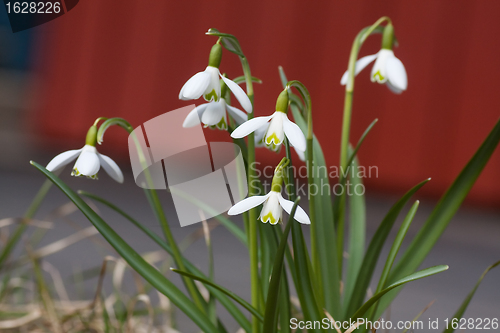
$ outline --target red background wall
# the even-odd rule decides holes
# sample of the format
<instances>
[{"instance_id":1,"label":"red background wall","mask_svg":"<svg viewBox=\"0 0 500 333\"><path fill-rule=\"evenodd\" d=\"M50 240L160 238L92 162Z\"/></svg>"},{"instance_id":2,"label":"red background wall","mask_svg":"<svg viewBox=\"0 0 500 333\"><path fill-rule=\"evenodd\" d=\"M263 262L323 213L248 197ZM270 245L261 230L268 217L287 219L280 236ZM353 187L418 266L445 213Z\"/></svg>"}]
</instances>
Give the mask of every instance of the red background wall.
<instances>
[{"instance_id":1,"label":"red background wall","mask_svg":"<svg viewBox=\"0 0 500 333\"><path fill-rule=\"evenodd\" d=\"M473 154L499 117L500 103L497 84L500 73L500 42L500 1L431 0L411 1L254 1L250 2L218 1L113 0L109 1L81 1L75 9L62 17L39 28L37 69L41 78L39 87L40 100L33 112L37 130L46 138L63 139L60 149L70 148L68 139L83 141L86 130L97 116L122 116L136 126L155 116L188 104L177 99L180 88L190 76L206 67L209 49L216 39L203 34L211 27L237 35L254 74L265 82L255 87L255 115L270 115L274 110L275 100L281 89L277 67L282 64L289 79L301 80L312 94L315 132L323 146L329 165L336 165L338 161L344 90L338 82L346 67L352 41L359 30L385 14L392 18L400 45L394 52L406 66L409 82L408 91L396 96L385 87L369 82L369 69L361 73L356 80L351 141L355 142L374 118L380 119L360 152L361 164L379 167L379 178L367 180L368 191L403 191L427 177L434 178L422 192L432 196L441 195ZM497 150L468 199L484 205L498 205L500 201L500 154ZM104 151L116 155L117 151L126 152L126 135L117 129L107 134ZM225 51L220 69L233 78L242 74L238 58ZM380 46L380 36L373 36L363 47L361 55L376 53ZM282 157L259 149L258 159L273 163ZM209 140L227 140L227 135L208 131Z\"/></svg>"}]
</instances>

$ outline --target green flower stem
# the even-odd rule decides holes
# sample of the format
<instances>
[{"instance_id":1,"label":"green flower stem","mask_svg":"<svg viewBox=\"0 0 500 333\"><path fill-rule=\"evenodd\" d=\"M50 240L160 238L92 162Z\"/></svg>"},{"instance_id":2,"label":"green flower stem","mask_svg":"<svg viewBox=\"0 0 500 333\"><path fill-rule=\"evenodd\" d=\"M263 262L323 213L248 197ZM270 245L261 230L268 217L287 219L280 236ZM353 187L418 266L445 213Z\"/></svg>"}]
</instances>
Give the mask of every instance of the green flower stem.
<instances>
[{"instance_id":1,"label":"green flower stem","mask_svg":"<svg viewBox=\"0 0 500 333\"><path fill-rule=\"evenodd\" d=\"M251 208L248 213L249 248L250 256L251 284L251 305L260 311L262 310L261 304L263 300L261 299L262 295L260 290L259 275L258 250L258 232L257 228L258 218L256 208ZM249 190L248 191L248 197L257 195L254 183L256 177L254 172L255 160L255 148L254 133L251 133L248 137L247 163L248 165L247 173ZM254 96L251 72L248 61L245 56L240 56L240 58L245 78L247 94L253 106L254 102ZM257 333L260 331L260 325L256 316L252 316L252 332ZM248 115L248 120L253 119L253 112Z\"/></svg>"},{"instance_id":2,"label":"green flower stem","mask_svg":"<svg viewBox=\"0 0 500 333\"><path fill-rule=\"evenodd\" d=\"M181 252L173 236L163 209L157 193L154 189L145 190L144 191L162 228L163 232L168 243L172 249L174 259L176 264L180 270L185 271L186 269L183 261ZM137 149L139 160L145 171L145 177L150 189L153 183L150 175L148 171L148 166L143 152L141 146L133 132L133 127L125 120L121 118L111 118L102 123L98 131L97 140L101 144L105 132L110 126L117 125L126 130L132 137ZM183 281L195 304L204 313L206 313L206 303L203 299L199 291L192 280L186 277L183 277Z\"/></svg>"},{"instance_id":3,"label":"green flower stem","mask_svg":"<svg viewBox=\"0 0 500 333\"><path fill-rule=\"evenodd\" d=\"M311 253L315 282L314 287L322 308L324 307L324 298L323 300L324 291L321 270L321 263L317 239L318 235L316 216L316 201L314 195L308 195L309 205L309 214L311 222ZM299 81L295 80L287 82L286 89L293 87L297 88L305 104L305 108L307 120L306 151L306 159L307 175L309 188L314 183L313 160L313 133L312 110L311 98L306 86Z\"/></svg>"},{"instance_id":4,"label":"green flower stem","mask_svg":"<svg viewBox=\"0 0 500 333\"><path fill-rule=\"evenodd\" d=\"M383 32L380 28L381 24L385 22L392 22L389 18L384 16L377 20L372 26L365 28L358 33L353 43L348 64L348 78L346 86L341 140L340 165L342 173L343 171L344 173L347 167L349 138L351 121L353 96L354 89L355 67L361 47L366 39L374 32ZM342 274L343 250L344 225L345 213L345 194L341 194L340 201L337 225L337 237L339 273L341 278Z\"/></svg>"},{"instance_id":5,"label":"green flower stem","mask_svg":"<svg viewBox=\"0 0 500 333\"><path fill-rule=\"evenodd\" d=\"M292 241L294 253L294 261L297 277L296 289L304 316L305 320L321 321L324 316L322 315L321 306L316 300L316 291L312 286L313 284L311 280L310 260L301 227L299 223L292 223ZM286 157L291 161L287 169L287 177L285 177L285 188L289 200L295 201L297 198L294 182L290 149L289 140L285 138L284 143L286 150ZM311 332L319 332L316 330L311 330Z\"/></svg>"},{"instance_id":6,"label":"green flower stem","mask_svg":"<svg viewBox=\"0 0 500 333\"><path fill-rule=\"evenodd\" d=\"M0 270L3 266L3 265L8 258L10 254L20 239L27 227L27 220L31 219L35 214L43 201L52 185L51 181L47 179L44 182L30 205L24 215L24 217L20 225L16 229L12 235L3 249L0 255Z\"/></svg>"}]
</instances>

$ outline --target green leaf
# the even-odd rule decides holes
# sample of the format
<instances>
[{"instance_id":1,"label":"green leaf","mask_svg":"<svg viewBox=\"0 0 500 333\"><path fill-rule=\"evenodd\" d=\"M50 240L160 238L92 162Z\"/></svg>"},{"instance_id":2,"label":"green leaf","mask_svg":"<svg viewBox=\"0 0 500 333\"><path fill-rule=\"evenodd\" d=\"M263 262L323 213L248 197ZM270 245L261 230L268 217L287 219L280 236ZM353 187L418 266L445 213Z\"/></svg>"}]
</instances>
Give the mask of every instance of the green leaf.
<instances>
[{"instance_id":1,"label":"green leaf","mask_svg":"<svg viewBox=\"0 0 500 333\"><path fill-rule=\"evenodd\" d=\"M360 270L357 277L355 286L346 314L350 315L361 305L363 301L377 263L379 257L386 240L401 210L414 193L419 189L431 179L427 179L417 185L408 191L399 201L395 203L384 218L372 239L367 250Z\"/></svg>"},{"instance_id":2,"label":"green leaf","mask_svg":"<svg viewBox=\"0 0 500 333\"><path fill-rule=\"evenodd\" d=\"M388 256L385 264L375 292L376 293L380 292L386 284L390 271L392 268L393 264L408 230L413 220L419 205L419 201L416 201L411 208L408 213L403 222L393 243ZM371 320L375 320L374 315L377 308L377 304L372 310L367 318Z\"/></svg>"},{"instance_id":3,"label":"green leaf","mask_svg":"<svg viewBox=\"0 0 500 333\"><path fill-rule=\"evenodd\" d=\"M426 257L445 230L454 215L477 179L496 148L500 140L500 121L498 121L488 136L471 159L464 168L453 183L440 200L427 220L407 249L395 267L388 280L393 281L407 274L416 270ZM397 294L397 291L386 296L380 303L380 310L383 311Z\"/></svg>"},{"instance_id":4,"label":"green leaf","mask_svg":"<svg viewBox=\"0 0 500 333\"><path fill-rule=\"evenodd\" d=\"M202 277L186 272L173 268L171 268L172 271L179 274L201 282L206 285L214 288L222 292L234 300L241 305L261 321L263 321L262 315L251 305L243 299L231 291Z\"/></svg>"},{"instance_id":5,"label":"green leaf","mask_svg":"<svg viewBox=\"0 0 500 333\"><path fill-rule=\"evenodd\" d=\"M305 319L313 321L320 321L323 317L316 299L314 291L312 286L309 254L305 242L300 223L294 223L292 226L292 240L295 270L297 276L296 289ZM285 186L290 200L296 201L295 185L293 182L293 174L292 165L291 161L287 168L286 167L288 175L285 180ZM286 157L290 160L290 146L287 139L285 139ZM312 330L315 332L319 330Z\"/></svg>"},{"instance_id":6,"label":"green leaf","mask_svg":"<svg viewBox=\"0 0 500 333\"><path fill-rule=\"evenodd\" d=\"M412 274L406 277L395 282L372 297L359 308L351 317L351 319L355 320L362 317L371 306L376 302L384 295L391 290L402 285L412 281L416 280L436 274L444 271L450 268L446 265L439 265L422 270Z\"/></svg>"},{"instance_id":7,"label":"green leaf","mask_svg":"<svg viewBox=\"0 0 500 333\"><path fill-rule=\"evenodd\" d=\"M298 203L301 200L299 196L295 201L290 214L290 217L286 226L280 242L278 250L275 257L267 298L266 302L264 319L263 332L273 332L277 331L276 326L276 318L278 311L278 297L280 289L280 284L283 270L285 250L288 244L287 240L292 224L295 223L294 217Z\"/></svg>"},{"instance_id":8,"label":"green leaf","mask_svg":"<svg viewBox=\"0 0 500 333\"><path fill-rule=\"evenodd\" d=\"M454 315L452 319L456 319L460 320L465 312L470 302L479 286L484 278L490 270L500 265L500 261L498 261L487 268L480 277L476 284ZM450 333L454 332L455 328L454 330L451 326L453 326L451 324L450 327L443 332L444 333Z\"/></svg>"},{"instance_id":9,"label":"green leaf","mask_svg":"<svg viewBox=\"0 0 500 333\"><path fill-rule=\"evenodd\" d=\"M316 210L316 229L317 251L321 267L320 278L322 285L321 290L323 290L325 302L325 307L330 314L340 319L340 279L338 269L336 241L336 235L334 227L332 200L330 191L316 197L315 212ZM328 170L321 146L317 139L313 134L313 163L318 171L314 178L314 183L320 190L324 184L329 184ZM296 104L291 104L290 106L295 122L306 136L307 134L307 124ZM282 82L285 88L288 81L281 65L279 69ZM327 170L324 172L319 172L319 170ZM291 97L296 95L289 94Z\"/></svg>"},{"instance_id":10,"label":"green leaf","mask_svg":"<svg viewBox=\"0 0 500 333\"><path fill-rule=\"evenodd\" d=\"M105 205L124 217L152 239L157 244L172 256L173 252L169 245L155 233L133 218L128 214L115 205L104 199L96 195L83 191L79 191L80 194L97 201ZM228 311L246 332L251 332L251 326L250 322L243 314L228 298L225 294L214 288L208 286L207 288ZM190 261L183 257L184 263L188 271L196 275L204 277L204 274L190 262Z\"/></svg>"},{"instance_id":11,"label":"green leaf","mask_svg":"<svg viewBox=\"0 0 500 333\"><path fill-rule=\"evenodd\" d=\"M358 195L357 189L359 185L363 186L362 179L358 177L358 171L359 163L357 158L354 158L351 165L352 169L355 170L352 174L351 179L351 194L348 201L350 210L349 219L349 236L347 268L347 274L345 282L344 297L345 300L350 300L354 287L355 282L363 260L365 248L366 224L366 208L364 194L364 186L362 195ZM356 156L351 146L348 151L351 156Z\"/></svg>"},{"instance_id":12,"label":"green leaf","mask_svg":"<svg viewBox=\"0 0 500 333\"><path fill-rule=\"evenodd\" d=\"M37 163L32 161L31 163L57 186L80 210L89 220L103 236L134 270L138 272L141 276L160 292L166 296L196 324L203 330L207 332L217 332L216 327L212 324L207 316L185 295L171 282L166 278L156 269L148 263L131 247L96 213L70 188L56 176Z\"/></svg>"}]
</instances>

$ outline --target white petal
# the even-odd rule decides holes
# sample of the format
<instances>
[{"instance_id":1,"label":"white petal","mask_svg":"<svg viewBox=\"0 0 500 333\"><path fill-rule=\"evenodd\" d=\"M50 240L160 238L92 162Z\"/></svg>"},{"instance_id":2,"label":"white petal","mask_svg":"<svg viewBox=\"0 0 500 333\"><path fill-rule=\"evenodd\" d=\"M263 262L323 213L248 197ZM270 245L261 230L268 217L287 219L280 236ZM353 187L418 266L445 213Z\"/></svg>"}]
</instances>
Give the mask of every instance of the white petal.
<instances>
[{"instance_id":1,"label":"white petal","mask_svg":"<svg viewBox=\"0 0 500 333\"><path fill-rule=\"evenodd\" d=\"M218 68L211 66L207 66L205 70L205 71L209 76L209 83L203 93L204 97L205 100L210 101L217 101L220 99L221 95L221 88L219 78L220 73ZM216 96L211 95L212 92L216 92L215 93Z\"/></svg>"},{"instance_id":2,"label":"white petal","mask_svg":"<svg viewBox=\"0 0 500 333\"><path fill-rule=\"evenodd\" d=\"M283 142L284 138L284 131L283 126L284 118L286 118L286 113L276 111L273 118L270 123L267 131L265 137L265 144L270 145L274 144L275 146L279 146Z\"/></svg>"},{"instance_id":3,"label":"white petal","mask_svg":"<svg viewBox=\"0 0 500 333\"><path fill-rule=\"evenodd\" d=\"M298 150L295 146L294 148L300 160L304 162L305 160L305 152L303 151Z\"/></svg>"},{"instance_id":4,"label":"white petal","mask_svg":"<svg viewBox=\"0 0 500 333\"><path fill-rule=\"evenodd\" d=\"M210 82L210 75L205 72L199 72L189 79L184 85L181 89L179 95L179 99L183 100L198 99L203 93L206 89Z\"/></svg>"},{"instance_id":5,"label":"white petal","mask_svg":"<svg viewBox=\"0 0 500 333\"><path fill-rule=\"evenodd\" d=\"M74 168L77 169L80 174L86 176L90 177L96 175L100 168L100 164L98 156L96 152L89 151L84 149L78 158L75 164Z\"/></svg>"},{"instance_id":6,"label":"white petal","mask_svg":"<svg viewBox=\"0 0 500 333\"><path fill-rule=\"evenodd\" d=\"M355 76L367 66L376 59L378 54L373 54L375 55L370 55L360 58L357 62L356 60L355 69ZM348 76L348 71L346 71L343 75L341 79L341 85L343 85L347 84Z\"/></svg>"},{"instance_id":7,"label":"white petal","mask_svg":"<svg viewBox=\"0 0 500 333\"><path fill-rule=\"evenodd\" d=\"M403 64L399 59L394 56L387 59L386 68L386 73L388 78L388 82L390 82L392 86L399 90L403 91L407 89L407 74L405 68Z\"/></svg>"},{"instance_id":8,"label":"white petal","mask_svg":"<svg viewBox=\"0 0 500 333\"><path fill-rule=\"evenodd\" d=\"M57 170L61 168L69 163L75 159L82 150L83 148L82 149L72 150L61 153L56 156L47 164L46 168L47 170L52 172Z\"/></svg>"},{"instance_id":9,"label":"white petal","mask_svg":"<svg viewBox=\"0 0 500 333\"><path fill-rule=\"evenodd\" d=\"M186 128L192 127L197 125L200 124L201 118L203 114L209 103L205 103L198 106L193 109L187 116L183 123L183 127Z\"/></svg>"},{"instance_id":10,"label":"white petal","mask_svg":"<svg viewBox=\"0 0 500 333\"><path fill-rule=\"evenodd\" d=\"M209 126L213 126L219 123L220 121L223 117L225 113L225 111L224 106L219 102L210 102L207 107L201 118L202 123Z\"/></svg>"},{"instance_id":11,"label":"white petal","mask_svg":"<svg viewBox=\"0 0 500 333\"><path fill-rule=\"evenodd\" d=\"M240 214L253 208L261 204L269 197L270 193L266 194L268 195L260 196L252 196L242 200L229 209L228 214L229 215L235 215Z\"/></svg>"},{"instance_id":12,"label":"white petal","mask_svg":"<svg viewBox=\"0 0 500 333\"><path fill-rule=\"evenodd\" d=\"M309 218L306 212L299 206L297 206L296 211L294 215L294 219L299 222L305 224L309 224L311 223ZM294 204L292 201L284 199L280 193L279 196L279 200L280 204L287 213L290 214Z\"/></svg>"},{"instance_id":13,"label":"white petal","mask_svg":"<svg viewBox=\"0 0 500 333\"><path fill-rule=\"evenodd\" d=\"M248 120L248 116L242 111L236 108L229 105L228 105L224 102L227 105L225 105L228 112L238 125L240 125Z\"/></svg>"},{"instance_id":14,"label":"white petal","mask_svg":"<svg viewBox=\"0 0 500 333\"><path fill-rule=\"evenodd\" d=\"M247 113L252 113L252 105L250 100L247 95L241 87L230 79L226 78L221 75L222 78L225 83L228 87L233 93L240 104Z\"/></svg>"},{"instance_id":15,"label":"white petal","mask_svg":"<svg viewBox=\"0 0 500 333\"><path fill-rule=\"evenodd\" d=\"M257 117L249 120L242 124L238 127L231 133L231 137L236 138L242 138L255 131L261 127L266 126L267 122L273 118L274 114L273 115L265 117Z\"/></svg>"},{"instance_id":16,"label":"white petal","mask_svg":"<svg viewBox=\"0 0 500 333\"><path fill-rule=\"evenodd\" d=\"M255 131L254 138L256 147L264 147L265 145L265 144L263 140L266 133L268 129L269 125L269 123L267 123L267 124L259 128Z\"/></svg>"},{"instance_id":17,"label":"white petal","mask_svg":"<svg viewBox=\"0 0 500 333\"><path fill-rule=\"evenodd\" d=\"M370 78L372 82L385 83L387 80L387 66L386 66L388 58L394 57L393 50L383 49L379 51L377 59L372 68L371 74L371 78Z\"/></svg>"},{"instance_id":18,"label":"white petal","mask_svg":"<svg viewBox=\"0 0 500 333\"><path fill-rule=\"evenodd\" d=\"M303 153L306 149L306 140L304 135L302 131L299 127L299 126L294 123L288 119L288 118L285 113L285 116L283 120L283 127L285 134L292 145L293 146L298 150L302 151Z\"/></svg>"},{"instance_id":19,"label":"white petal","mask_svg":"<svg viewBox=\"0 0 500 333\"><path fill-rule=\"evenodd\" d=\"M280 205L278 197L279 193L272 191L269 193L269 197L265 203L260 214L259 219L264 223L268 222L273 225L277 224L277 223L281 222L282 214L282 209Z\"/></svg>"},{"instance_id":20,"label":"white petal","mask_svg":"<svg viewBox=\"0 0 500 333\"><path fill-rule=\"evenodd\" d=\"M97 153L100 162L103 168L108 174L110 177L119 183L123 183L124 179L122 172L117 164L109 157L105 155Z\"/></svg>"},{"instance_id":21,"label":"white petal","mask_svg":"<svg viewBox=\"0 0 500 333\"><path fill-rule=\"evenodd\" d=\"M403 90L398 89L394 86L388 81L387 80L386 85L390 91L396 94L401 94Z\"/></svg>"}]
</instances>

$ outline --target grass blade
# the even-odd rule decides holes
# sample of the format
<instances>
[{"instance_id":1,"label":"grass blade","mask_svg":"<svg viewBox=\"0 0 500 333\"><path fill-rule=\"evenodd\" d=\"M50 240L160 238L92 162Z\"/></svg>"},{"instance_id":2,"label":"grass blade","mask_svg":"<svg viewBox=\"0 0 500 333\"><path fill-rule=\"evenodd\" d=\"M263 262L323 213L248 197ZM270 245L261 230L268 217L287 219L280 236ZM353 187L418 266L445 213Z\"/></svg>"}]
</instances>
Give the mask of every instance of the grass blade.
<instances>
[{"instance_id":1,"label":"grass blade","mask_svg":"<svg viewBox=\"0 0 500 333\"><path fill-rule=\"evenodd\" d=\"M384 295L391 290L402 285L412 281L416 280L436 274L444 271L450 268L446 265L439 265L422 270L412 274L406 277L395 282L386 288L381 291L377 293L361 306L351 317L354 321L358 318L362 318L368 309Z\"/></svg>"},{"instance_id":2,"label":"grass blade","mask_svg":"<svg viewBox=\"0 0 500 333\"><path fill-rule=\"evenodd\" d=\"M283 270L285 250L288 244L287 240L292 224L296 222L293 217L295 213L300 197L298 197L295 201L290 214L290 217L286 226L280 242L278 250L275 257L271 279L269 286L269 290L266 302L264 319L263 332L276 332L276 318L278 311L278 297L280 289L280 284Z\"/></svg>"},{"instance_id":3,"label":"grass blade","mask_svg":"<svg viewBox=\"0 0 500 333\"><path fill-rule=\"evenodd\" d=\"M340 274L338 270L338 257L336 243L336 234L334 226L334 221L332 200L329 186L329 190L316 196L315 213L316 226L310 231L315 233L317 247L316 251L319 264L321 268L320 272L316 272L317 276L316 280L321 284L319 290L322 290L323 295L318 295L324 298L324 307L334 316L341 317L340 298ZM322 189L325 184L329 184L328 170L321 146L317 138L313 135L313 163L316 170L314 180L314 184L318 190ZM292 103L290 106L295 122L306 136L307 134L307 124L296 103ZM284 87L288 82L281 65L279 69L281 80Z\"/></svg>"},{"instance_id":4,"label":"grass blade","mask_svg":"<svg viewBox=\"0 0 500 333\"><path fill-rule=\"evenodd\" d=\"M401 210L414 193L419 189L431 179L428 179L418 184L407 192L399 201L395 203L384 218L372 239L367 250L360 270L357 277L355 287L348 307L346 314L351 315L356 309L360 307L363 301L377 263L379 257L386 240Z\"/></svg>"},{"instance_id":5,"label":"grass blade","mask_svg":"<svg viewBox=\"0 0 500 333\"><path fill-rule=\"evenodd\" d=\"M134 219L129 215L118 207L106 200L96 195L83 191L79 191L80 194L97 201L105 205L124 217L151 238L156 243L170 254L172 255L173 251L167 243L152 231ZM225 294L214 288L208 286L207 288L228 311L246 332L251 332L251 326L250 322ZM204 276L204 274L189 261L185 258L183 258L187 270L192 273L199 276Z\"/></svg>"},{"instance_id":6,"label":"grass blade","mask_svg":"<svg viewBox=\"0 0 500 333\"><path fill-rule=\"evenodd\" d=\"M477 179L496 148L500 140L500 121L498 121L485 140L474 155L461 172L453 183L440 200L427 220L405 252L395 267L388 280L393 281L416 270L426 257L446 228L454 215ZM397 290L389 294L380 301L380 310L383 311L392 301L397 294Z\"/></svg>"},{"instance_id":7,"label":"grass blade","mask_svg":"<svg viewBox=\"0 0 500 333\"><path fill-rule=\"evenodd\" d=\"M467 296L464 301L456 312L450 320L450 322L455 318L459 320L461 319L470 302L479 286L484 278L490 270L500 265L500 261L498 261L487 268L480 277L473 289L471 291ZM452 325L442 333L451 333L455 331L456 330L452 328Z\"/></svg>"},{"instance_id":8,"label":"grass blade","mask_svg":"<svg viewBox=\"0 0 500 333\"><path fill-rule=\"evenodd\" d=\"M357 189L358 185L363 186L362 179L358 177L358 172L356 171L351 174L351 180L353 192L349 197L349 230L348 259L347 274L345 282L344 295L344 300L350 300L354 288L354 284L363 260L365 248L366 224L366 208L364 194L364 188L362 194L358 194ZM353 170L358 170L359 164L358 159L354 157L351 166ZM350 146L349 153L353 158L355 154Z\"/></svg>"},{"instance_id":9,"label":"grass blade","mask_svg":"<svg viewBox=\"0 0 500 333\"><path fill-rule=\"evenodd\" d=\"M98 230L101 234L123 258L127 263L155 288L167 297L202 329L207 332L217 332L216 327L212 324L207 316L185 295L171 282L167 279L157 270L149 264L129 245L94 211L71 189L55 175L36 162L30 162L58 187L80 210Z\"/></svg>"},{"instance_id":10,"label":"grass blade","mask_svg":"<svg viewBox=\"0 0 500 333\"><path fill-rule=\"evenodd\" d=\"M234 300L248 310L252 315L256 317L262 322L263 318L261 314L250 304L240 297L231 291L202 277L186 272L173 268L171 268L172 271L179 274L201 282L206 285L214 288L222 292Z\"/></svg>"}]
</instances>

